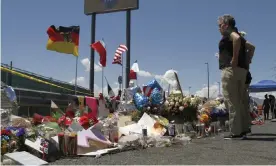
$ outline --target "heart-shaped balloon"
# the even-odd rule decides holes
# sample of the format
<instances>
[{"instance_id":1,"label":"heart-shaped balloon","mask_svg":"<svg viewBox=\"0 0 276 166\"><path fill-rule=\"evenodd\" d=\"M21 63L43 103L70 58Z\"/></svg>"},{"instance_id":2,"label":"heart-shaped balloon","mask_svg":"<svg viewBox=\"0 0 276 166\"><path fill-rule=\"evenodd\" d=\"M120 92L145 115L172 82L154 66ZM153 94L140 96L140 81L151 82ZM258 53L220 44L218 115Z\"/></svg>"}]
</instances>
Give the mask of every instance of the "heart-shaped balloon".
<instances>
[{"instance_id":1,"label":"heart-shaped balloon","mask_svg":"<svg viewBox=\"0 0 276 166\"><path fill-rule=\"evenodd\" d=\"M148 104L148 97L145 96L139 93L135 93L134 96L134 100L135 104L138 109L142 108Z\"/></svg>"},{"instance_id":2,"label":"heart-shaped balloon","mask_svg":"<svg viewBox=\"0 0 276 166\"><path fill-rule=\"evenodd\" d=\"M162 92L157 88L154 88L154 89L151 94L150 99L151 97L151 103L157 105L158 105L162 104L163 100Z\"/></svg>"}]
</instances>

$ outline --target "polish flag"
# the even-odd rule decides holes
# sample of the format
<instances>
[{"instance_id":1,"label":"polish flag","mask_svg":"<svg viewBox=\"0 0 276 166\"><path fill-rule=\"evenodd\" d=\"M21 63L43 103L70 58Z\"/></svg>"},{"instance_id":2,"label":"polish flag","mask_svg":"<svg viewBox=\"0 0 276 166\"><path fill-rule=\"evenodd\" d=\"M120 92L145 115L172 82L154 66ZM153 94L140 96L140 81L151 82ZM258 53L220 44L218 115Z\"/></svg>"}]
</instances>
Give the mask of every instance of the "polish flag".
<instances>
[{"instance_id":1,"label":"polish flag","mask_svg":"<svg viewBox=\"0 0 276 166\"><path fill-rule=\"evenodd\" d=\"M106 67L106 56L107 56L105 43L102 41L98 41L92 44L91 45L92 48L96 51L97 51L100 57L100 63L102 67Z\"/></svg>"},{"instance_id":2,"label":"polish flag","mask_svg":"<svg viewBox=\"0 0 276 166\"><path fill-rule=\"evenodd\" d=\"M137 80L137 72L139 72L139 67L137 61L137 59L132 66L130 72L129 76L130 80Z\"/></svg>"}]
</instances>

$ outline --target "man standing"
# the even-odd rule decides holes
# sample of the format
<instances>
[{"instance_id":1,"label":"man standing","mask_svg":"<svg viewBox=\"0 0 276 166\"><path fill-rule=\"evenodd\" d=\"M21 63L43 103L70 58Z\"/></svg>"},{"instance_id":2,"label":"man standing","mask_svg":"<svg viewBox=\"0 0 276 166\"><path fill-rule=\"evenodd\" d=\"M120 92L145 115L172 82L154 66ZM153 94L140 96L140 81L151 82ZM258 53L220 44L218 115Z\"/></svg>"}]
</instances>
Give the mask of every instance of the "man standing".
<instances>
[{"instance_id":1,"label":"man standing","mask_svg":"<svg viewBox=\"0 0 276 166\"><path fill-rule=\"evenodd\" d=\"M236 32L236 23L234 17L230 15L224 15L218 18L219 31L223 36L219 44L219 67L222 72L222 86L223 94L225 101L225 105L229 112L229 123L230 133L227 137L226 135L224 139L240 138L242 137L243 129L243 124L242 122L244 113L245 106L244 93L246 77L247 72L246 65L246 53L245 44L246 42L244 38L240 36L240 34Z\"/></svg>"},{"instance_id":2,"label":"man standing","mask_svg":"<svg viewBox=\"0 0 276 166\"><path fill-rule=\"evenodd\" d=\"M276 118L275 105L275 97L273 95L269 95L270 104L270 108L272 117L272 119Z\"/></svg>"},{"instance_id":3,"label":"man standing","mask_svg":"<svg viewBox=\"0 0 276 166\"><path fill-rule=\"evenodd\" d=\"M264 120L269 120L269 115L270 103L267 93L265 96L265 99L264 99L262 107L264 111Z\"/></svg>"}]
</instances>

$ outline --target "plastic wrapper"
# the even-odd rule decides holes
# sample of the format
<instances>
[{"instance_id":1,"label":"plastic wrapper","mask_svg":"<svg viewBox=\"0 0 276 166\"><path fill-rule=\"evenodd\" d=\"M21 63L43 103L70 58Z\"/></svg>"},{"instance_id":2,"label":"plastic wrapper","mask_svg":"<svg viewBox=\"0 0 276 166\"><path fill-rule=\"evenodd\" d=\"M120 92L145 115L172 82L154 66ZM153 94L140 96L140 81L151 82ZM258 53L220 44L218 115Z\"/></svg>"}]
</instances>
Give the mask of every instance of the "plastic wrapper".
<instances>
[{"instance_id":1,"label":"plastic wrapper","mask_svg":"<svg viewBox=\"0 0 276 166\"><path fill-rule=\"evenodd\" d=\"M186 136L183 134L181 135L177 135L173 140L173 144L181 145L184 146L190 143L191 139L190 137Z\"/></svg>"},{"instance_id":2,"label":"plastic wrapper","mask_svg":"<svg viewBox=\"0 0 276 166\"><path fill-rule=\"evenodd\" d=\"M145 96L141 94L137 93L134 95L134 99L136 107L140 109L141 108L142 108L148 104L148 97Z\"/></svg>"},{"instance_id":3,"label":"plastic wrapper","mask_svg":"<svg viewBox=\"0 0 276 166\"><path fill-rule=\"evenodd\" d=\"M10 125L11 117L11 109L1 109L1 126L4 127L5 127Z\"/></svg>"},{"instance_id":4,"label":"plastic wrapper","mask_svg":"<svg viewBox=\"0 0 276 166\"><path fill-rule=\"evenodd\" d=\"M159 105L163 103L163 97L162 93L158 88L154 88L152 92L151 93L150 97L151 99L151 103L157 105Z\"/></svg>"},{"instance_id":5,"label":"plastic wrapper","mask_svg":"<svg viewBox=\"0 0 276 166\"><path fill-rule=\"evenodd\" d=\"M156 137L155 140L156 138L156 142L155 147L168 147L172 145L171 139L167 137Z\"/></svg>"},{"instance_id":6,"label":"plastic wrapper","mask_svg":"<svg viewBox=\"0 0 276 166\"><path fill-rule=\"evenodd\" d=\"M52 137L56 135L57 135L57 133L61 132L60 128L58 126L55 122L51 122L43 124L37 126L36 130L37 134L45 138L50 140L51 138Z\"/></svg>"},{"instance_id":7,"label":"plastic wrapper","mask_svg":"<svg viewBox=\"0 0 276 166\"><path fill-rule=\"evenodd\" d=\"M168 119L165 118L161 116L154 115L150 115L152 118L162 125L166 127L168 127L169 123Z\"/></svg>"},{"instance_id":8,"label":"plastic wrapper","mask_svg":"<svg viewBox=\"0 0 276 166\"><path fill-rule=\"evenodd\" d=\"M118 106L117 112L118 111L123 112L127 112L136 111L137 109L134 103L130 102L128 102L122 101Z\"/></svg>"},{"instance_id":9,"label":"plastic wrapper","mask_svg":"<svg viewBox=\"0 0 276 166\"><path fill-rule=\"evenodd\" d=\"M14 127L17 127L30 128L32 127L31 122L23 118L19 117L17 118L12 118L12 123L10 124Z\"/></svg>"},{"instance_id":10,"label":"plastic wrapper","mask_svg":"<svg viewBox=\"0 0 276 166\"><path fill-rule=\"evenodd\" d=\"M133 87L132 87L125 89L125 97L126 101L130 101L134 99L133 98L134 94L141 91L141 88L137 86Z\"/></svg>"},{"instance_id":11,"label":"plastic wrapper","mask_svg":"<svg viewBox=\"0 0 276 166\"><path fill-rule=\"evenodd\" d=\"M139 147L140 145L140 136L135 134L131 134L133 135L129 135L121 137L118 142L118 145L120 149L126 149L130 147Z\"/></svg>"}]
</instances>

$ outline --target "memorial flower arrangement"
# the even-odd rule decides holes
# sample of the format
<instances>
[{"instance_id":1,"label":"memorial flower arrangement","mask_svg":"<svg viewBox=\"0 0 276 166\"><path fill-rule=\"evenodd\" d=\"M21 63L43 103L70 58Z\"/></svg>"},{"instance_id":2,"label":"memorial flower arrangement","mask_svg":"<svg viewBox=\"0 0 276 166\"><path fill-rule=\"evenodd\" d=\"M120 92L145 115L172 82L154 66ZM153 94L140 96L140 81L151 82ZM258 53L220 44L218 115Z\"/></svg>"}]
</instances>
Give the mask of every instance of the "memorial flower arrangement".
<instances>
[{"instance_id":1,"label":"memorial flower arrangement","mask_svg":"<svg viewBox=\"0 0 276 166\"><path fill-rule=\"evenodd\" d=\"M172 117L168 119L172 120L176 118L188 121L192 121L196 119L197 108L200 103L201 103L201 99L198 97L191 96L191 97L182 96L181 93L172 93L166 100L164 106L164 115L167 116Z\"/></svg>"},{"instance_id":2,"label":"memorial flower arrangement","mask_svg":"<svg viewBox=\"0 0 276 166\"><path fill-rule=\"evenodd\" d=\"M1 130L1 154L4 154L8 152L12 152L16 150L20 150L24 147L25 135L25 129L23 128L11 127L7 127L2 129Z\"/></svg>"}]
</instances>

